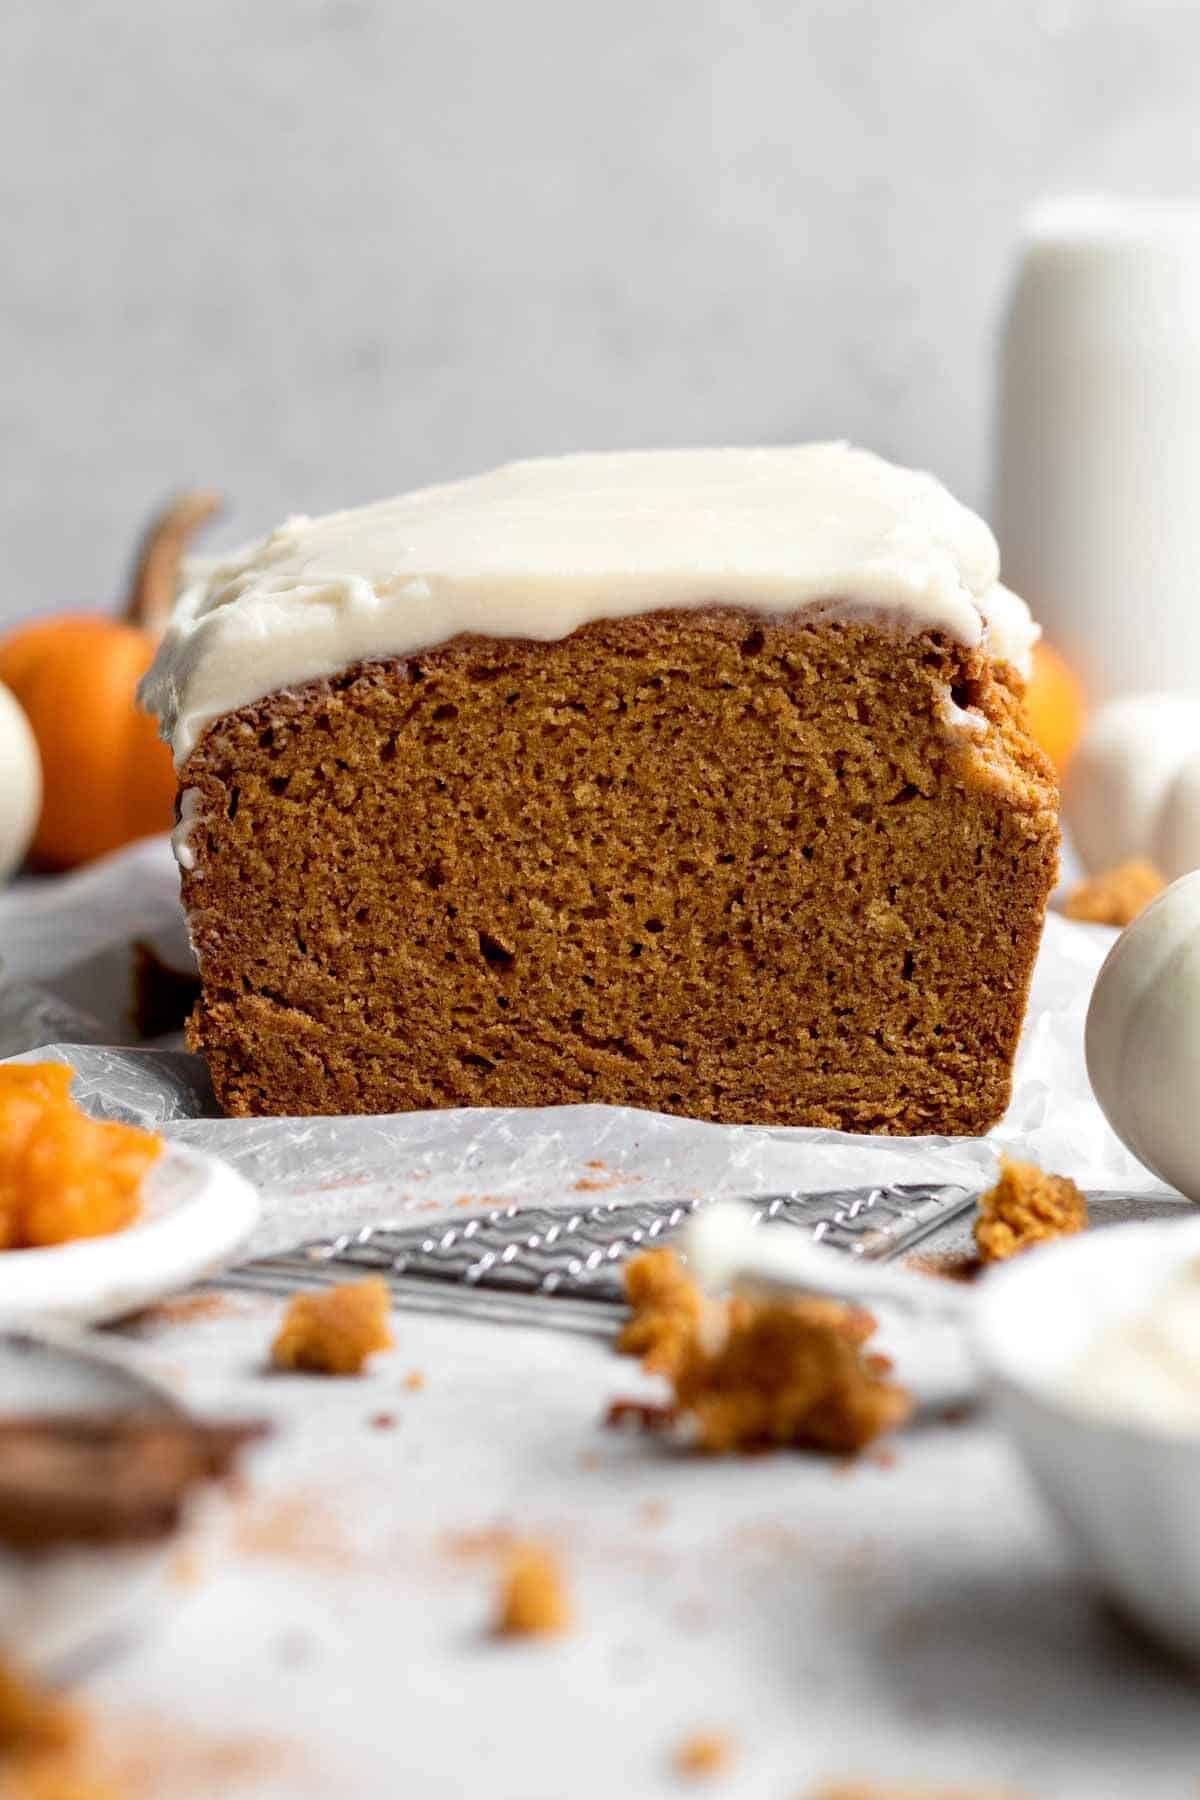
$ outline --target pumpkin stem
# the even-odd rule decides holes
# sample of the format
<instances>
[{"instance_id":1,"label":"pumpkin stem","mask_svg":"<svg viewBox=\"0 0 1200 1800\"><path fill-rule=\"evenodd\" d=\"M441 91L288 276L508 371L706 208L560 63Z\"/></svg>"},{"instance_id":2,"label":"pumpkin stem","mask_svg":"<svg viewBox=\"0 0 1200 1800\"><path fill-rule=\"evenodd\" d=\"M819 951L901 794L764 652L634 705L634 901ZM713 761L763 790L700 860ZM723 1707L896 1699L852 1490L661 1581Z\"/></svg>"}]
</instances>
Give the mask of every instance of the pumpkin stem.
<instances>
[{"instance_id":1,"label":"pumpkin stem","mask_svg":"<svg viewBox=\"0 0 1200 1800\"><path fill-rule=\"evenodd\" d=\"M174 602L180 562L184 551L193 534L222 508L222 497L213 490L193 490L175 497L153 519L142 540L134 569L125 616L126 621L139 627L156 639L162 634Z\"/></svg>"}]
</instances>

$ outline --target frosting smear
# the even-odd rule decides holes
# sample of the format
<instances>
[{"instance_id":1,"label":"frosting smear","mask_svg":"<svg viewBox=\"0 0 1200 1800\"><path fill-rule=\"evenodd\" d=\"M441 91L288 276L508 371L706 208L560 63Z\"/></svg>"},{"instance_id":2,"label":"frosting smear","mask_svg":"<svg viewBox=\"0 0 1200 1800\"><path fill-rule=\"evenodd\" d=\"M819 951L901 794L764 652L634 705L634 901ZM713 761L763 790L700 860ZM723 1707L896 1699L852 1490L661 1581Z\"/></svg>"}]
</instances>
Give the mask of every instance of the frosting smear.
<instances>
[{"instance_id":1,"label":"frosting smear","mask_svg":"<svg viewBox=\"0 0 1200 1800\"><path fill-rule=\"evenodd\" d=\"M406 655L465 633L552 641L595 619L722 603L768 614L810 609L875 614L899 630L936 630L1024 669L1036 632L1024 603L1000 585L997 544L987 526L928 474L906 470L843 443L778 447L579 455L514 463L482 476L315 519L293 518L257 545L206 563L201 577L185 587L142 692L181 765L208 723L240 706L367 658Z\"/></svg>"}]
</instances>

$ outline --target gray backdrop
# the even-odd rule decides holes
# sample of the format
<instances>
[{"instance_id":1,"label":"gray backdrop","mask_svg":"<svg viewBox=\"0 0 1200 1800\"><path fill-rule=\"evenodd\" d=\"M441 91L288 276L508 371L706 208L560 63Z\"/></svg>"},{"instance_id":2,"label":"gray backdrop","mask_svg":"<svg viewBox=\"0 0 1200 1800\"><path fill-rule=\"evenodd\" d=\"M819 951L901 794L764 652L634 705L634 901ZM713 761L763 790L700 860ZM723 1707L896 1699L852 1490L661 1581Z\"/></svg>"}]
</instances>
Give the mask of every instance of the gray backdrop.
<instances>
[{"instance_id":1,"label":"gray backdrop","mask_svg":"<svg viewBox=\"0 0 1200 1800\"><path fill-rule=\"evenodd\" d=\"M233 503L216 543L256 534L288 511L330 509L526 452L842 434L937 470L968 499L986 503L992 342L1017 220L1039 193L1083 187L1189 192L1200 163L1200 7L1171 0L602 0L18 0L8 10L0 85L0 205L5 253L0 332L1 615L112 597L146 508L182 482L219 483Z\"/></svg>"}]
</instances>

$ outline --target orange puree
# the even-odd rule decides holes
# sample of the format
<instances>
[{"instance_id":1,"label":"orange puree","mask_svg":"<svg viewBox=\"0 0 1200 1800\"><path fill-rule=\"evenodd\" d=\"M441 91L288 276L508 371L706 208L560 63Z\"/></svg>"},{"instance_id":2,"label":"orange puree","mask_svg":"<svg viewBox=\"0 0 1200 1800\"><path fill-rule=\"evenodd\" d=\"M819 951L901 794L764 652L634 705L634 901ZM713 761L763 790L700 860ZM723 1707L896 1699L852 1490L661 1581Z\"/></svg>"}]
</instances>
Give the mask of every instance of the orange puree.
<instances>
[{"instance_id":1,"label":"orange puree","mask_svg":"<svg viewBox=\"0 0 1200 1800\"><path fill-rule=\"evenodd\" d=\"M163 1147L158 1136L123 1124L93 1121L81 1112L70 1099L71 1070L62 1064L0 1066L0 1249L43 1247L116 1232L131 1224L140 1212L142 1180Z\"/></svg>"}]
</instances>

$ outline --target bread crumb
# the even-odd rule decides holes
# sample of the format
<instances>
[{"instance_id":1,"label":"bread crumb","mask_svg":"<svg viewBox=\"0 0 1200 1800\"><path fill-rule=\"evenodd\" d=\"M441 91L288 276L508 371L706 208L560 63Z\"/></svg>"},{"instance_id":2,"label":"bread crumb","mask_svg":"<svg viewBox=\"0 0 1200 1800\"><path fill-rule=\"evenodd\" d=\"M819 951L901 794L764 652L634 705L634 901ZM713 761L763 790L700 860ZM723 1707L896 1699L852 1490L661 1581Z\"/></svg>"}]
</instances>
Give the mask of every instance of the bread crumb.
<instances>
[{"instance_id":1,"label":"bread crumb","mask_svg":"<svg viewBox=\"0 0 1200 1800\"><path fill-rule=\"evenodd\" d=\"M645 1402L634 1398L618 1397L610 1402L605 1414L604 1423L608 1429L621 1429L629 1423L646 1432L660 1432L668 1430L677 1423L679 1415L676 1406Z\"/></svg>"},{"instance_id":2,"label":"bread crumb","mask_svg":"<svg viewBox=\"0 0 1200 1800\"><path fill-rule=\"evenodd\" d=\"M660 1247L635 1256L623 1268L623 1284L632 1315L621 1331L616 1346L619 1353L637 1357L648 1372L673 1376L700 1327L705 1302L699 1288L686 1274L674 1250Z\"/></svg>"},{"instance_id":3,"label":"bread crumb","mask_svg":"<svg viewBox=\"0 0 1200 1800\"><path fill-rule=\"evenodd\" d=\"M402 1385L408 1392L417 1392L423 1390L426 1384L426 1378L422 1370L413 1369L406 1374Z\"/></svg>"},{"instance_id":4,"label":"bread crumb","mask_svg":"<svg viewBox=\"0 0 1200 1800\"><path fill-rule=\"evenodd\" d=\"M383 1411L373 1414L370 1420L370 1424L373 1429L385 1431L395 1429L397 1422L396 1416L393 1412Z\"/></svg>"},{"instance_id":5,"label":"bread crumb","mask_svg":"<svg viewBox=\"0 0 1200 1800\"><path fill-rule=\"evenodd\" d=\"M502 1637L556 1635L565 1632L571 1624L571 1614L563 1576L557 1557L547 1547L525 1541L510 1548L502 1579L494 1635Z\"/></svg>"},{"instance_id":6,"label":"bread crumb","mask_svg":"<svg viewBox=\"0 0 1200 1800\"><path fill-rule=\"evenodd\" d=\"M300 1294L291 1300L271 1349L271 1361L277 1369L309 1372L341 1376L359 1374L373 1353L391 1348L394 1343L388 1325L390 1298L386 1281L377 1275L356 1283L341 1284L318 1294Z\"/></svg>"},{"instance_id":7,"label":"bread crumb","mask_svg":"<svg viewBox=\"0 0 1200 1800\"><path fill-rule=\"evenodd\" d=\"M688 1779L708 1778L727 1770L733 1759L733 1748L731 1740L723 1734L706 1731L699 1731L690 1735L677 1746L672 1756L672 1765L677 1774Z\"/></svg>"},{"instance_id":8,"label":"bread crumb","mask_svg":"<svg viewBox=\"0 0 1200 1800\"><path fill-rule=\"evenodd\" d=\"M914 1253L904 1258L904 1266L918 1273L940 1279L966 1284L975 1282L983 1272L979 1257L958 1252L946 1252L937 1254Z\"/></svg>"},{"instance_id":9,"label":"bread crumb","mask_svg":"<svg viewBox=\"0 0 1200 1800\"><path fill-rule=\"evenodd\" d=\"M79 1740L83 1728L81 1716L59 1697L38 1687L10 1663L0 1660L0 1761L66 1749Z\"/></svg>"},{"instance_id":10,"label":"bread crumb","mask_svg":"<svg viewBox=\"0 0 1200 1800\"><path fill-rule=\"evenodd\" d=\"M655 1250L628 1263L624 1278L634 1314L618 1339L618 1349L643 1358L643 1368L665 1374L673 1385L677 1413L692 1423L699 1448L712 1453L796 1446L843 1452L855 1451L908 1418L913 1402L905 1389L887 1379L888 1361L863 1350L875 1329L875 1319L861 1308L818 1297L706 1299L670 1250ZM636 1402L610 1407L610 1423L635 1412ZM653 1425L662 1426L661 1408Z\"/></svg>"},{"instance_id":11,"label":"bread crumb","mask_svg":"<svg viewBox=\"0 0 1200 1800\"><path fill-rule=\"evenodd\" d=\"M1062 911L1069 919L1125 928L1134 920L1167 885L1165 879L1154 865L1143 859L1134 859L1122 863L1076 886L1063 902Z\"/></svg>"},{"instance_id":12,"label":"bread crumb","mask_svg":"<svg viewBox=\"0 0 1200 1800\"><path fill-rule=\"evenodd\" d=\"M1086 1202L1082 1192L1070 1178L1045 1173L1034 1164L1014 1161L1002 1156L999 1176L995 1184L980 1197L974 1231L975 1244L984 1263L1000 1262L1043 1242L1084 1231L1088 1222Z\"/></svg>"},{"instance_id":13,"label":"bread crumb","mask_svg":"<svg viewBox=\"0 0 1200 1800\"><path fill-rule=\"evenodd\" d=\"M472 1561L484 1558L509 1557L519 1545L514 1529L503 1522L479 1528L453 1529L442 1533L438 1541L442 1554L456 1561Z\"/></svg>"},{"instance_id":14,"label":"bread crumb","mask_svg":"<svg viewBox=\"0 0 1200 1800\"><path fill-rule=\"evenodd\" d=\"M12 1665L0 1659L0 1795L5 1800L117 1800L115 1790L85 1774L83 1762L88 1736L84 1715L57 1695L36 1685Z\"/></svg>"}]
</instances>

